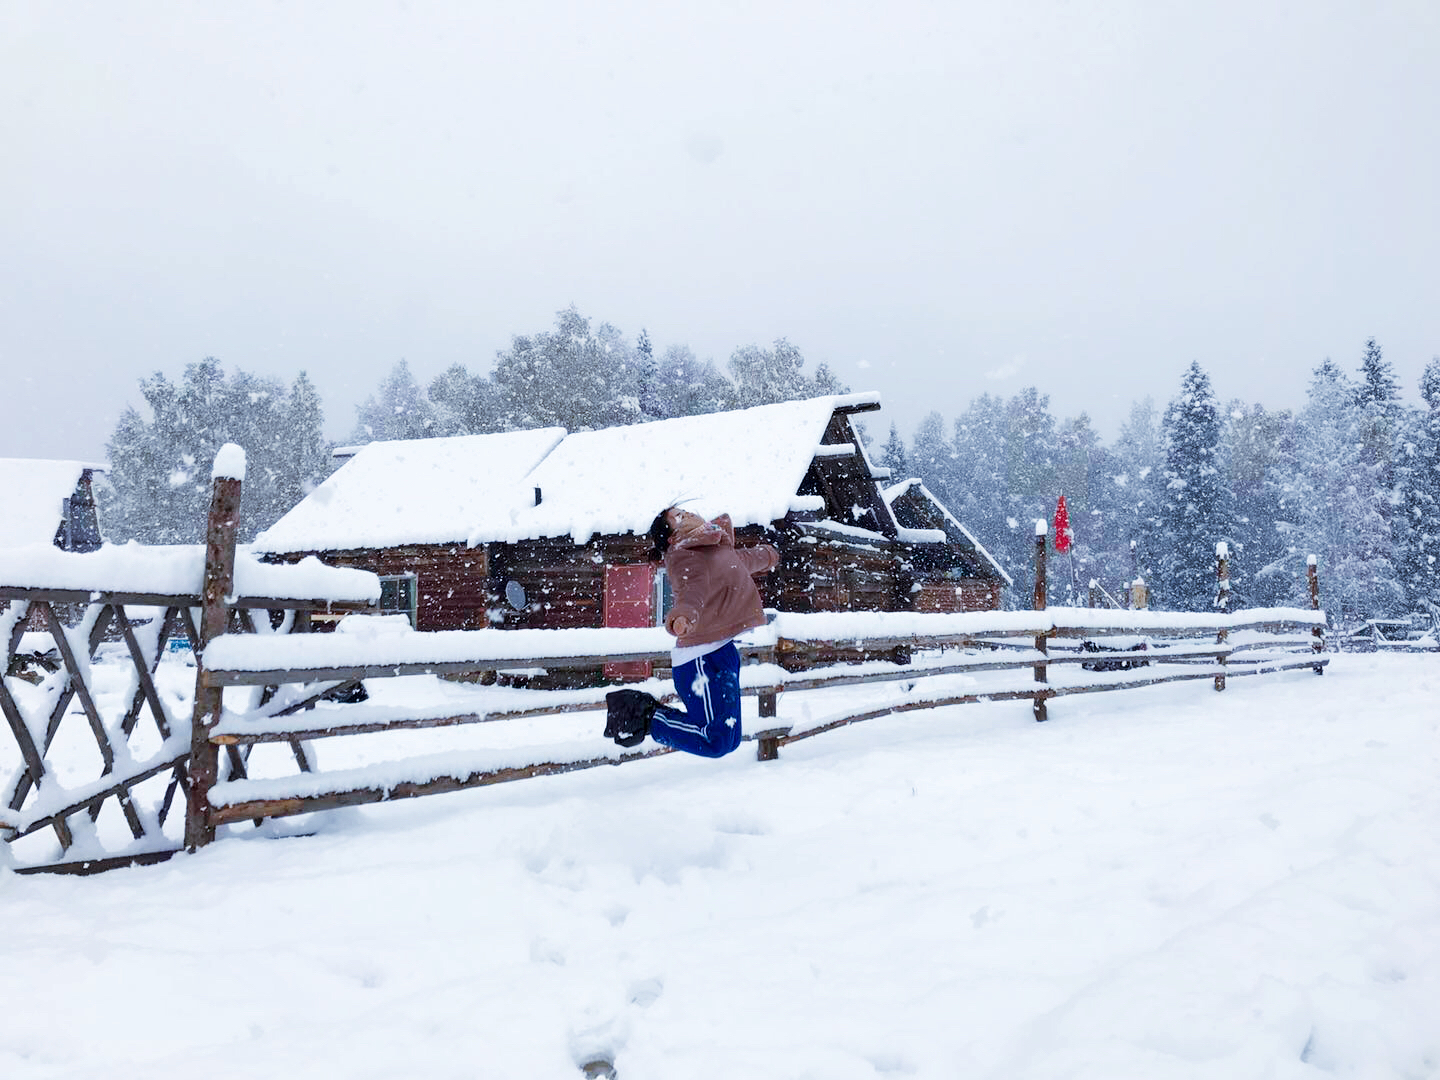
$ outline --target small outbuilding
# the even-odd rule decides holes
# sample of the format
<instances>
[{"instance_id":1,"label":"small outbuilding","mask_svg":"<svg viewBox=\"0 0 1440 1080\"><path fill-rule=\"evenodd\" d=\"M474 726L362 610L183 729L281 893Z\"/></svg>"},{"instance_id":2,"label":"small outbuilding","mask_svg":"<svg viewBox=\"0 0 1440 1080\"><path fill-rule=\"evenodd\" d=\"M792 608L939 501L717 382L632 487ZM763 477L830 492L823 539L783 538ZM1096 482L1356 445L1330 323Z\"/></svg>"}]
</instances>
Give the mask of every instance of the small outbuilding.
<instances>
[{"instance_id":1,"label":"small outbuilding","mask_svg":"<svg viewBox=\"0 0 1440 1080\"><path fill-rule=\"evenodd\" d=\"M51 544L65 551L86 552L98 549L103 541L96 510L93 488L94 476L107 470L105 465L75 461L40 459L0 458L0 549Z\"/></svg>"},{"instance_id":2,"label":"small outbuilding","mask_svg":"<svg viewBox=\"0 0 1440 1080\"><path fill-rule=\"evenodd\" d=\"M1012 578L975 537L918 478L909 478L884 488L881 492L903 536L917 537L925 533L933 542L916 544L911 561L914 595L913 610L931 612L957 612L999 609L1003 589L1013 583Z\"/></svg>"}]
</instances>

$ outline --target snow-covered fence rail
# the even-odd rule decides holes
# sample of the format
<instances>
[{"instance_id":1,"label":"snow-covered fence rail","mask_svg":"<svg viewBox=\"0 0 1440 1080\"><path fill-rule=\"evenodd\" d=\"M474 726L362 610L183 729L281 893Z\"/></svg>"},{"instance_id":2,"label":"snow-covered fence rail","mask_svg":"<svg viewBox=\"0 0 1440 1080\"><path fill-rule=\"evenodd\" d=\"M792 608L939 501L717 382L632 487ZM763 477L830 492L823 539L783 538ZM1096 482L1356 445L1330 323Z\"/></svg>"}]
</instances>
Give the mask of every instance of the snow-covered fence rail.
<instances>
[{"instance_id":1,"label":"snow-covered fence rail","mask_svg":"<svg viewBox=\"0 0 1440 1080\"><path fill-rule=\"evenodd\" d=\"M956 614L874 613L780 614L767 626L742 637L742 653L754 663L742 669L742 687L761 698L756 739L761 759L773 759L784 744L877 716L962 703L1015 699L1046 701L1064 695L1126 689L1179 680L1323 666L1306 631L1323 624L1324 612L1286 608L1209 615L1084 609ZM536 694L554 701L463 713L445 707L409 712L366 705L330 706L320 720L306 709L324 691L364 679L514 668L599 667L603 661L666 660L669 638L659 629L407 632L286 639L225 637L211 643L204 679L216 688L267 685L280 688L262 707L226 712L209 736L220 746L558 716L602 708L604 688ZM549 746L430 755L331 773L260 779L238 777L216 785L210 794L211 820L218 824L400 799L638 760L669 750L620 752L599 740L597 720L593 738ZM782 721L776 701L801 692L889 681L904 682L901 694L880 707L843 709L836 715ZM879 655L900 650L908 659L813 667L809 658L839 649ZM1016 639L1042 639L1056 648L1000 650ZM1137 653L1126 641L1111 649L1105 643L1142 634L1152 647ZM1050 667L1078 671L1074 678L1049 678ZM1046 668L1045 682L1032 681L1036 666ZM975 682L980 673L1000 676L1000 681ZM1004 681L1006 672L1031 677Z\"/></svg>"}]
</instances>

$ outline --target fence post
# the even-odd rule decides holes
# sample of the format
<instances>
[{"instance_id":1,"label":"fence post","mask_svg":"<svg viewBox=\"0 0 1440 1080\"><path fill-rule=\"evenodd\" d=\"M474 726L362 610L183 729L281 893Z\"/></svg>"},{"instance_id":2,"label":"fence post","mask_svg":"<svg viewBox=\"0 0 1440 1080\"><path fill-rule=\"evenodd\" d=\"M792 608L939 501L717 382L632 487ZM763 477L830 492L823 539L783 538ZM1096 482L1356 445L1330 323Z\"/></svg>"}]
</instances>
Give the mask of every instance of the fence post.
<instances>
[{"instance_id":1,"label":"fence post","mask_svg":"<svg viewBox=\"0 0 1440 1080\"><path fill-rule=\"evenodd\" d=\"M1131 584L1130 591L1132 610L1148 610L1148 588L1142 578L1137 577Z\"/></svg>"},{"instance_id":2,"label":"fence post","mask_svg":"<svg viewBox=\"0 0 1440 1080\"><path fill-rule=\"evenodd\" d=\"M1038 518L1035 523L1035 581L1033 607L1035 611L1044 611L1047 607L1047 521ZM1037 722L1045 722L1048 718L1046 696L1038 691L1032 701L1034 717ZM1048 683L1048 667L1044 661L1034 666L1034 682L1044 685ZM1047 635L1042 631L1035 636L1035 649L1044 656L1048 655Z\"/></svg>"},{"instance_id":3,"label":"fence post","mask_svg":"<svg viewBox=\"0 0 1440 1080\"><path fill-rule=\"evenodd\" d=\"M236 531L245 466L244 450L228 443L217 454L212 471L212 497L207 522L199 649L196 656L196 683L188 773L185 848L192 852L214 840L215 826L210 822L208 796L218 777L218 747L209 741L210 730L219 720L224 689L205 685L204 647L209 641L225 632L229 614L226 599L233 591Z\"/></svg>"},{"instance_id":4,"label":"fence post","mask_svg":"<svg viewBox=\"0 0 1440 1080\"><path fill-rule=\"evenodd\" d=\"M1217 575L1217 590L1216 606L1222 616L1228 617L1229 613L1231 593L1228 544L1222 540L1216 545ZM1222 654L1215 657L1222 670L1214 679L1214 687L1216 691L1223 691L1226 687L1226 676L1223 670L1227 662L1227 657ZM1217 645L1224 645L1228 640L1228 627L1222 627L1217 631L1216 641Z\"/></svg>"},{"instance_id":5,"label":"fence post","mask_svg":"<svg viewBox=\"0 0 1440 1080\"><path fill-rule=\"evenodd\" d=\"M1318 557L1314 554L1310 554L1307 558L1307 574L1312 610L1320 611L1320 600L1318 574ZM1312 651L1317 654L1325 651L1323 628L1315 625L1312 629ZM1324 675L1324 665L1317 664L1312 668L1317 675Z\"/></svg>"},{"instance_id":6,"label":"fence post","mask_svg":"<svg viewBox=\"0 0 1440 1080\"><path fill-rule=\"evenodd\" d=\"M1097 579L1092 578L1089 583L1088 603L1088 607L1094 610L1098 605L1098 589L1099 587Z\"/></svg>"}]
</instances>

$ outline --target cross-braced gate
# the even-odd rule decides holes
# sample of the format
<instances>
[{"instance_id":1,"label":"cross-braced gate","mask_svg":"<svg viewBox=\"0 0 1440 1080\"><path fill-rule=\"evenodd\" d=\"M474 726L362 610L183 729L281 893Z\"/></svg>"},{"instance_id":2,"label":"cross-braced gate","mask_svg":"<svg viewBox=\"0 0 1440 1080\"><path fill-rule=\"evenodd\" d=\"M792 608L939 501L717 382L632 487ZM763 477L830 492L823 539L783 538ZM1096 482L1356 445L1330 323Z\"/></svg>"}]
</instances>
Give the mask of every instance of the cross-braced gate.
<instances>
[{"instance_id":1,"label":"cross-braced gate","mask_svg":"<svg viewBox=\"0 0 1440 1080\"><path fill-rule=\"evenodd\" d=\"M0 638L6 645L4 677L0 679L0 704L14 749L1 746L0 765L10 767L0 786L0 834L11 846L35 836L17 869L89 873L119 865L161 861L182 848L176 827L165 828L176 807L188 804L194 772L192 726L205 641L218 632L282 633L305 628L312 610L372 610L379 588L372 574L327 568L264 566L245 556L234 566L234 513L239 501L239 478L217 477L210 539L229 552L230 572L219 595L207 598L207 545L143 548L133 545L83 554L27 548L0 553L0 599L9 603L0 618ZM248 753L230 746L213 773L220 779L245 777ZM128 671L129 685L120 690L96 683ZM303 748L297 740L291 746L301 769L310 768ZM130 664L94 663L122 651ZM98 828L118 817L121 828ZM49 830L53 843L38 840Z\"/></svg>"}]
</instances>

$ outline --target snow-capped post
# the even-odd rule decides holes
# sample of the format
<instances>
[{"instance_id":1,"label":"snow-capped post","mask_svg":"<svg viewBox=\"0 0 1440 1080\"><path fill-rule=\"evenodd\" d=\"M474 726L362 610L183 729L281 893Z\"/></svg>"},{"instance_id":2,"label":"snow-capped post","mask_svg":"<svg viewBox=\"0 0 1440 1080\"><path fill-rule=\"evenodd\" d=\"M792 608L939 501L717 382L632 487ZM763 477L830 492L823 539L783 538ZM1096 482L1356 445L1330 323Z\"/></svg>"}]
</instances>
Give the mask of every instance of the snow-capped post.
<instances>
[{"instance_id":1,"label":"snow-capped post","mask_svg":"<svg viewBox=\"0 0 1440 1080\"><path fill-rule=\"evenodd\" d=\"M1035 611L1044 611L1047 607L1047 521L1038 518L1035 523L1035 580L1033 606ZM1048 719L1046 699L1042 692L1037 692L1033 700L1033 711L1035 720L1040 723ZM1034 681L1038 684L1048 684L1048 665L1043 661L1034 666ZM1047 636L1043 631L1035 635L1035 649L1044 656L1048 655Z\"/></svg>"},{"instance_id":2,"label":"snow-capped post","mask_svg":"<svg viewBox=\"0 0 1440 1080\"><path fill-rule=\"evenodd\" d=\"M1136 577L1130 586L1131 606L1133 610L1147 610L1149 597L1148 587L1142 577Z\"/></svg>"},{"instance_id":3,"label":"snow-capped post","mask_svg":"<svg viewBox=\"0 0 1440 1080\"><path fill-rule=\"evenodd\" d=\"M214 840L215 828L209 816L209 791L218 780L218 747L209 741L210 730L220 719L223 689L207 685L205 678L204 647L209 641L225 632L229 614L227 599L234 590L235 541L246 462L244 449L229 442L218 451L212 469L212 497L207 521L199 648L196 657L196 685L192 723L191 753L189 758L185 847L192 852Z\"/></svg>"},{"instance_id":4,"label":"snow-capped post","mask_svg":"<svg viewBox=\"0 0 1440 1080\"><path fill-rule=\"evenodd\" d=\"M1223 615L1228 615L1230 608L1230 579L1228 542L1221 541L1216 545L1217 587L1216 609ZM1227 661L1225 654L1220 654L1215 658L1222 671L1214 678L1214 688L1218 691L1223 691L1226 687L1226 678L1223 669ZM1217 645L1224 645L1228 639L1228 629L1223 627L1218 630L1216 640Z\"/></svg>"},{"instance_id":5,"label":"snow-capped post","mask_svg":"<svg viewBox=\"0 0 1440 1080\"><path fill-rule=\"evenodd\" d=\"M1312 610L1320 611L1320 599L1318 575L1318 556L1310 553L1307 557L1307 574ZM1312 651L1318 654L1324 652L1324 632L1322 626L1315 626L1312 630ZM1324 665L1316 664L1313 669L1317 675L1324 675Z\"/></svg>"},{"instance_id":6,"label":"snow-capped post","mask_svg":"<svg viewBox=\"0 0 1440 1080\"><path fill-rule=\"evenodd\" d=\"M1089 581L1088 602L1088 607L1094 610L1098 605L1098 596L1099 584L1097 579L1093 578Z\"/></svg>"}]
</instances>

